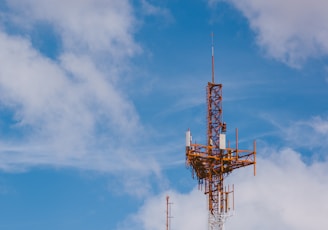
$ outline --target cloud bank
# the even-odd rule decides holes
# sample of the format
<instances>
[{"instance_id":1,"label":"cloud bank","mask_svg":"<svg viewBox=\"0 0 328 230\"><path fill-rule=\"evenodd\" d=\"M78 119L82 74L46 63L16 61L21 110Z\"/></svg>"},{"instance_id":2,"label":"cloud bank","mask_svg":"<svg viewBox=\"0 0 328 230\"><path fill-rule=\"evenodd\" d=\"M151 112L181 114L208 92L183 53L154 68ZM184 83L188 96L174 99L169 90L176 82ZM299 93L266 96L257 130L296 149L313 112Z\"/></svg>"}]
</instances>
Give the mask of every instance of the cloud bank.
<instances>
[{"instance_id":1,"label":"cloud bank","mask_svg":"<svg viewBox=\"0 0 328 230\"><path fill-rule=\"evenodd\" d=\"M235 215L227 220L226 229L235 229L258 230L267 229L304 230L311 229L322 230L326 229L328 222L326 215L328 211L328 196L326 192L328 189L328 174L327 170L328 165L328 161L322 162L316 161L311 164L306 164L302 161L300 153L288 148L278 150L270 149L262 150L260 154L267 156L258 158L257 176L253 178L252 169L240 169L233 173L229 179L235 186ZM206 228L207 224L207 218L206 199L204 194L195 188L192 192L187 194L169 191L159 196L148 199L138 213L134 215L125 222L132 223L139 227L133 229L153 230L162 229L165 224L165 194L171 194L172 208L172 229L183 229L198 230ZM128 229L121 226L117 229Z\"/></svg>"}]
</instances>

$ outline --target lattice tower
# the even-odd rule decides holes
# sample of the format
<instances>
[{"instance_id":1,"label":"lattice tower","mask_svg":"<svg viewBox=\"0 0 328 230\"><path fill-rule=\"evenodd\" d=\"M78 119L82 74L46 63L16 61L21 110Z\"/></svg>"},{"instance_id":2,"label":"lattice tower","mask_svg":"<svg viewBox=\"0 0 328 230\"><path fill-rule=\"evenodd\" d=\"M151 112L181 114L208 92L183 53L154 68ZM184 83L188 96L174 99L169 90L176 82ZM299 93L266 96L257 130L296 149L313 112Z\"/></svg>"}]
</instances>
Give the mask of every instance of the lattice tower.
<instances>
[{"instance_id":1,"label":"lattice tower","mask_svg":"<svg viewBox=\"0 0 328 230\"><path fill-rule=\"evenodd\" d=\"M238 129L236 129L236 143L234 148L230 148L230 142L226 147L226 123L223 122L222 95L222 84L218 84L214 83L214 51L212 42L212 82L208 82L207 89L207 145L192 143L191 133L189 129L186 133L186 165L191 169L193 178L198 178L199 188L204 190L208 200L208 230L223 230L226 219L233 214L234 206L234 186L224 187L224 179L235 169L252 165L254 166L254 176L256 172L256 143L254 140L253 150L242 150L238 148Z\"/></svg>"}]
</instances>

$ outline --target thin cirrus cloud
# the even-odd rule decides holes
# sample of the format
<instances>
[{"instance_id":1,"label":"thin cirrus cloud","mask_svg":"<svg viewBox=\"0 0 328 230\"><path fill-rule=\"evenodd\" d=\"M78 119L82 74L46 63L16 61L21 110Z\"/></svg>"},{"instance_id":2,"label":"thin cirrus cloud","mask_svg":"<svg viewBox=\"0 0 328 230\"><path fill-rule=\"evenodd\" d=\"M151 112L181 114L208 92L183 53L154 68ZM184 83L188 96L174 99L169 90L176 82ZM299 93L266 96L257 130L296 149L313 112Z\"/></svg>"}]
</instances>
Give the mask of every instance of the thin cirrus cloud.
<instances>
[{"instance_id":1,"label":"thin cirrus cloud","mask_svg":"<svg viewBox=\"0 0 328 230\"><path fill-rule=\"evenodd\" d=\"M250 26L257 36L257 44L262 47L266 54L291 66L296 67L300 67L307 59L327 56L328 52L328 27L326 22L328 18L326 11L328 5L327 1L321 0L316 0L312 1L308 0L280 0L272 1L250 0L241 1L237 0L209 0L209 5L212 6L216 3L224 1L232 4L243 13L244 16L248 19Z\"/></svg>"},{"instance_id":2,"label":"thin cirrus cloud","mask_svg":"<svg viewBox=\"0 0 328 230\"><path fill-rule=\"evenodd\" d=\"M315 116L305 120L295 120L289 123L290 124L286 124L279 122L271 122L276 126L279 131L278 134L283 137L286 143L296 149L300 148L304 150L311 150L311 157L316 156L314 157L319 157L327 159L325 149L327 148L328 134L328 121L327 117L323 116Z\"/></svg>"},{"instance_id":3,"label":"thin cirrus cloud","mask_svg":"<svg viewBox=\"0 0 328 230\"><path fill-rule=\"evenodd\" d=\"M142 50L133 37L136 21L133 15L132 7L128 1L65 1L47 1L29 0L23 1L7 1L8 9L2 16L6 18L6 26L1 27L0 36L0 58L2 65L0 72L0 88L2 109L10 115L10 119L2 121L1 125L15 135L7 136L3 130L0 146L2 156L1 169L9 171L16 171L38 165L65 166L104 171L116 171L128 167L134 170L140 170L139 158L131 156L128 143L133 144L142 134L144 129L139 120L139 116L132 102L119 84L123 71L130 67L118 64L122 58L129 58ZM34 47L30 39L33 34L33 28L42 23L53 26L55 32L60 38L63 46L56 60L51 59ZM21 35L12 34L8 25L19 28L23 31ZM151 163L147 169L143 167L141 171L158 170L156 164ZM106 69L98 63L104 63L103 54L106 54ZM125 160L133 159L134 164ZM145 155L143 160L148 161ZM153 163L153 158L148 160Z\"/></svg>"}]
</instances>

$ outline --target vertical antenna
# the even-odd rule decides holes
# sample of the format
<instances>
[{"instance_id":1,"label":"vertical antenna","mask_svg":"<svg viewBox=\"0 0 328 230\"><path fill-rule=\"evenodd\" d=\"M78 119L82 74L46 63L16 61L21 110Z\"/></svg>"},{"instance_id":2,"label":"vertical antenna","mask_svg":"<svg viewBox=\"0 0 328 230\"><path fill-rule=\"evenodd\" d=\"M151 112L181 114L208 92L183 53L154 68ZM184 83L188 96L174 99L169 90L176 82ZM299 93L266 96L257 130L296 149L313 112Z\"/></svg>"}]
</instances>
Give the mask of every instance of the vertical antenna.
<instances>
[{"instance_id":1,"label":"vertical antenna","mask_svg":"<svg viewBox=\"0 0 328 230\"><path fill-rule=\"evenodd\" d=\"M214 83L214 76L215 78L214 69L214 34L212 31L211 35L212 39L212 83Z\"/></svg>"},{"instance_id":2,"label":"vertical antenna","mask_svg":"<svg viewBox=\"0 0 328 230\"><path fill-rule=\"evenodd\" d=\"M169 196L166 196L166 230L169 230Z\"/></svg>"},{"instance_id":3,"label":"vertical antenna","mask_svg":"<svg viewBox=\"0 0 328 230\"><path fill-rule=\"evenodd\" d=\"M166 230L170 230L171 226L171 222L170 219L174 217L171 216L171 207L172 203L169 202L169 198L170 198L167 194L166 199Z\"/></svg>"}]
</instances>

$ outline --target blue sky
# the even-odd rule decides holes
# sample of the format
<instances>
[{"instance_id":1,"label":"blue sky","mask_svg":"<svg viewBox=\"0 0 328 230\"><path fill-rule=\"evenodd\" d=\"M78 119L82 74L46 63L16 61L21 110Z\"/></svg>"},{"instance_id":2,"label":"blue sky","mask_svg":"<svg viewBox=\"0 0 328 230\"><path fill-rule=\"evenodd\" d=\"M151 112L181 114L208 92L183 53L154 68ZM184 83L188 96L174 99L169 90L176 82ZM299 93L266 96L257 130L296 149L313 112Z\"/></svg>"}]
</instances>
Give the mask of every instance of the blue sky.
<instances>
[{"instance_id":1,"label":"blue sky","mask_svg":"<svg viewBox=\"0 0 328 230\"><path fill-rule=\"evenodd\" d=\"M202 143L206 138L206 119L205 86L211 79L211 33L214 32L216 81L223 84L223 102L224 120L228 126L228 139L234 140L234 128L239 127L240 146L250 149L255 138L258 144L258 174L254 178L250 169L241 169L230 176L228 183L235 184L236 215L227 221L227 229L308 229L324 229L327 224L328 198L327 144L328 140L328 48L327 3L319 0L282 0L268 1L246 0L197 0L189 1L111 0L47 0L0 0L0 204L0 228L9 230L38 229L160 230L165 228L165 196L170 195L172 203L172 229L205 230L207 221L206 198L185 166L185 131L190 127L195 141Z\"/></svg>"}]
</instances>

